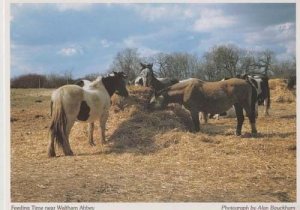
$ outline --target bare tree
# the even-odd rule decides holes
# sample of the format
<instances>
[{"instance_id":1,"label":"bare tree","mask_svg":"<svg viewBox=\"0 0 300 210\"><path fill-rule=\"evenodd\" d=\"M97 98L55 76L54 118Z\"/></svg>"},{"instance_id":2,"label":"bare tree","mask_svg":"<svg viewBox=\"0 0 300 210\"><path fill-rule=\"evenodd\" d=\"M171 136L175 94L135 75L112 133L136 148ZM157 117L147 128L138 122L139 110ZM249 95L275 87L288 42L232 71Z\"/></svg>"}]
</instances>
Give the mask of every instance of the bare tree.
<instances>
[{"instance_id":1,"label":"bare tree","mask_svg":"<svg viewBox=\"0 0 300 210\"><path fill-rule=\"evenodd\" d=\"M134 80L136 77L140 72L140 57L136 48L126 48L118 53L114 59L109 71L122 71L127 74L129 80Z\"/></svg>"},{"instance_id":2,"label":"bare tree","mask_svg":"<svg viewBox=\"0 0 300 210\"><path fill-rule=\"evenodd\" d=\"M46 82L46 78L44 75L36 74L25 74L11 79L11 87L14 88L44 88L47 81Z\"/></svg>"},{"instance_id":3,"label":"bare tree","mask_svg":"<svg viewBox=\"0 0 300 210\"><path fill-rule=\"evenodd\" d=\"M74 70L70 69L72 70L65 70L63 77L65 78L66 82L66 84L70 84L71 83L72 84L74 80L73 81L73 76L72 71Z\"/></svg>"},{"instance_id":4,"label":"bare tree","mask_svg":"<svg viewBox=\"0 0 300 210\"><path fill-rule=\"evenodd\" d=\"M240 63L241 63L239 72L243 74L246 73L248 74L254 72L257 67L256 62L255 56L253 51L250 51L245 49L241 49L240 52Z\"/></svg>"},{"instance_id":5,"label":"bare tree","mask_svg":"<svg viewBox=\"0 0 300 210\"><path fill-rule=\"evenodd\" d=\"M265 75L269 75L268 74L271 69L272 64L275 59L274 60L275 56L275 53L273 51L266 49L268 50L263 51L258 54L259 58L258 56L257 66L260 70L262 68L264 69L263 72Z\"/></svg>"},{"instance_id":6,"label":"bare tree","mask_svg":"<svg viewBox=\"0 0 300 210\"><path fill-rule=\"evenodd\" d=\"M241 49L233 45L219 45L221 46L216 46L214 47L208 52L204 54L202 64L202 68L205 68L204 72L206 73L206 78L207 76L209 80L217 80L221 79L225 77L233 77L240 73L241 73Z\"/></svg>"},{"instance_id":7,"label":"bare tree","mask_svg":"<svg viewBox=\"0 0 300 210\"><path fill-rule=\"evenodd\" d=\"M159 76L162 77L170 77L180 79L184 79L190 77L194 77L197 73L200 67L200 62L197 56L198 55L186 53L172 53L168 54L164 53L159 53L155 55L154 55L152 59L153 63L157 70Z\"/></svg>"}]
</instances>

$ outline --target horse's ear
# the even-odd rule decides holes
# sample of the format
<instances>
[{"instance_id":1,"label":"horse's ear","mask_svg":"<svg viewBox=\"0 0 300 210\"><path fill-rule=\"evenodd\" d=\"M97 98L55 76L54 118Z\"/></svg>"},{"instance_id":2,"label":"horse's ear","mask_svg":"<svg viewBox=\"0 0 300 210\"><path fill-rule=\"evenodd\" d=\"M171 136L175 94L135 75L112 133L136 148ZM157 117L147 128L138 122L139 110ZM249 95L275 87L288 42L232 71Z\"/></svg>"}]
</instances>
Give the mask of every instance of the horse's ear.
<instances>
[{"instance_id":1,"label":"horse's ear","mask_svg":"<svg viewBox=\"0 0 300 210\"><path fill-rule=\"evenodd\" d=\"M142 68L143 69L147 67L146 65L141 62L140 63L140 64Z\"/></svg>"},{"instance_id":2,"label":"horse's ear","mask_svg":"<svg viewBox=\"0 0 300 210\"><path fill-rule=\"evenodd\" d=\"M123 72L119 72L118 74L124 79L128 78L127 77L127 75Z\"/></svg>"}]
</instances>

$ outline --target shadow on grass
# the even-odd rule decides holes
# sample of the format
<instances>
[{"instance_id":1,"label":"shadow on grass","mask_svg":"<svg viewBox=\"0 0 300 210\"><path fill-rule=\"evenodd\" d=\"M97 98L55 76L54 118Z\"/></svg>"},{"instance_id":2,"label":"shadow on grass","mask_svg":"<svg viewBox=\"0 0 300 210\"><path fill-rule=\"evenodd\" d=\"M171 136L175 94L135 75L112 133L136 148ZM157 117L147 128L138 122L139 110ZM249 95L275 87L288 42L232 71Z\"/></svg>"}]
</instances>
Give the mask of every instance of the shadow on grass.
<instances>
[{"instance_id":1,"label":"shadow on grass","mask_svg":"<svg viewBox=\"0 0 300 210\"><path fill-rule=\"evenodd\" d=\"M154 153L163 148L163 145L159 145L155 143L155 136L158 134L162 134L179 127L179 130L184 131L184 126L180 126L180 124L174 115L171 111L161 111L149 113L139 110L134 112L133 112L130 118L124 122L120 124L113 134L109 137L108 141L110 142L110 152L117 153L128 153L145 154Z\"/></svg>"},{"instance_id":2,"label":"shadow on grass","mask_svg":"<svg viewBox=\"0 0 300 210\"><path fill-rule=\"evenodd\" d=\"M267 138L271 138L276 137L280 138L281 141L283 139L281 138L286 138L292 136L296 136L296 130L295 132L291 132L279 133L280 132L268 133L260 134L260 137Z\"/></svg>"},{"instance_id":3,"label":"shadow on grass","mask_svg":"<svg viewBox=\"0 0 300 210\"><path fill-rule=\"evenodd\" d=\"M281 117L279 118L286 119L296 119L296 115L294 114L290 115L279 116Z\"/></svg>"}]
</instances>

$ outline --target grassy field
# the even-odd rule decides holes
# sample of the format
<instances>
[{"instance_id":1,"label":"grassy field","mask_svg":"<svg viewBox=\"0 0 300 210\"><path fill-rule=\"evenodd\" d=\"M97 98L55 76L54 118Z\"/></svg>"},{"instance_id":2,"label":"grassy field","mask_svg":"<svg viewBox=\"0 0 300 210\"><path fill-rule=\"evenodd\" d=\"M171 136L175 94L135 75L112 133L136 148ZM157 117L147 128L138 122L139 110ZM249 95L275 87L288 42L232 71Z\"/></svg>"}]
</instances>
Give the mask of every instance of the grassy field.
<instances>
[{"instance_id":1,"label":"grassy field","mask_svg":"<svg viewBox=\"0 0 300 210\"><path fill-rule=\"evenodd\" d=\"M258 138L249 138L250 127L247 118L244 124L242 138L234 135L236 123L235 119L210 120L208 124L201 124L201 133L192 133L188 131L192 124L187 112L177 106L170 106L167 110L149 113L144 108L148 89L130 87L131 97L125 101L114 98L107 127L107 139L109 143L102 152L98 142L99 135L96 129L94 134L97 146L92 148L88 143L87 134L87 125L83 123L76 123L72 130L70 140L72 149L75 155L71 157L65 157L57 147L59 157L53 158L47 158L47 146L49 137L50 111L50 95L53 90L41 89L11 89L11 202L199 202L296 202L296 104L294 95L283 87L279 80L271 84L272 103L269 117L263 116L263 106L259 111L260 115L257 120Z\"/></svg>"}]
</instances>

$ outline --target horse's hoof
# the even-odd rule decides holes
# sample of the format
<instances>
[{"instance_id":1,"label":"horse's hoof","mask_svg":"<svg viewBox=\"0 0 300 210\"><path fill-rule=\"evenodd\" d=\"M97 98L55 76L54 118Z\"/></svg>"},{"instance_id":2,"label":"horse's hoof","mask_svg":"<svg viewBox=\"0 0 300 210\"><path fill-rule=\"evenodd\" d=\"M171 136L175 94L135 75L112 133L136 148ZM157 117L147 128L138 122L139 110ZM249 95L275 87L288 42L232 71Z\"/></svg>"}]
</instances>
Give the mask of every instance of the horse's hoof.
<instances>
[{"instance_id":1,"label":"horse's hoof","mask_svg":"<svg viewBox=\"0 0 300 210\"><path fill-rule=\"evenodd\" d=\"M89 142L90 146L95 146L97 145L93 142Z\"/></svg>"},{"instance_id":2,"label":"horse's hoof","mask_svg":"<svg viewBox=\"0 0 300 210\"><path fill-rule=\"evenodd\" d=\"M258 136L258 134L256 133L252 133L252 137L255 138L259 137Z\"/></svg>"},{"instance_id":3,"label":"horse's hoof","mask_svg":"<svg viewBox=\"0 0 300 210\"><path fill-rule=\"evenodd\" d=\"M257 131L252 131L251 136L255 138L259 135L258 134Z\"/></svg>"},{"instance_id":4,"label":"horse's hoof","mask_svg":"<svg viewBox=\"0 0 300 210\"><path fill-rule=\"evenodd\" d=\"M109 142L104 140L102 143L102 145L107 145L108 143Z\"/></svg>"},{"instance_id":5,"label":"horse's hoof","mask_svg":"<svg viewBox=\"0 0 300 210\"><path fill-rule=\"evenodd\" d=\"M72 151L71 151L68 153L64 155L68 156L73 156L74 155Z\"/></svg>"},{"instance_id":6,"label":"horse's hoof","mask_svg":"<svg viewBox=\"0 0 300 210\"><path fill-rule=\"evenodd\" d=\"M236 132L236 136L241 136L241 132Z\"/></svg>"},{"instance_id":7,"label":"horse's hoof","mask_svg":"<svg viewBox=\"0 0 300 210\"><path fill-rule=\"evenodd\" d=\"M49 158L54 157L56 156L55 152L52 153L51 151L49 154L48 152L48 157L51 157Z\"/></svg>"}]
</instances>

